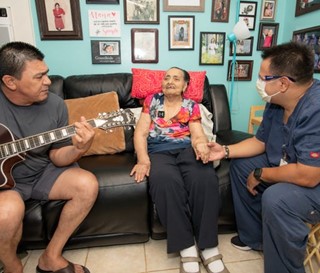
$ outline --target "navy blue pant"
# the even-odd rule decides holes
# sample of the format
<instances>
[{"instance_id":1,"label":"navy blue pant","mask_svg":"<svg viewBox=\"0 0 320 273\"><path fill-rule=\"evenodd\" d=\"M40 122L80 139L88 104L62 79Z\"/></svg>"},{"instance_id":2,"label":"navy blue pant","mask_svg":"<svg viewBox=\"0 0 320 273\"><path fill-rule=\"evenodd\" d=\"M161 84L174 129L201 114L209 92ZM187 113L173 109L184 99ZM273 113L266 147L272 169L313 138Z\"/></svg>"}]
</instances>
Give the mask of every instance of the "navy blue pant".
<instances>
[{"instance_id":1,"label":"navy blue pant","mask_svg":"<svg viewBox=\"0 0 320 273\"><path fill-rule=\"evenodd\" d=\"M194 152L192 148L182 149L158 153L150 154L151 168L149 179L151 197L156 206L160 221L167 231L167 249L168 253L177 252L195 244L195 240L200 249L218 246L218 223L219 195L218 180L212 163L204 164L200 161L196 161Z\"/></svg>"},{"instance_id":2,"label":"navy blue pant","mask_svg":"<svg viewBox=\"0 0 320 273\"><path fill-rule=\"evenodd\" d=\"M260 155L252 158L236 159L232 160L230 173L231 177L232 189L238 232L241 241L252 248L258 250L263 250L264 256L264 265L265 273L300 273L305 272L303 262L305 257L307 238L309 230L305 223L309 223L314 224L320 222L320 185L313 188L307 188L284 182L265 187L258 185L259 194L254 196L249 193L246 187L247 176L257 167L264 167L268 166L266 155Z\"/></svg>"}]
</instances>

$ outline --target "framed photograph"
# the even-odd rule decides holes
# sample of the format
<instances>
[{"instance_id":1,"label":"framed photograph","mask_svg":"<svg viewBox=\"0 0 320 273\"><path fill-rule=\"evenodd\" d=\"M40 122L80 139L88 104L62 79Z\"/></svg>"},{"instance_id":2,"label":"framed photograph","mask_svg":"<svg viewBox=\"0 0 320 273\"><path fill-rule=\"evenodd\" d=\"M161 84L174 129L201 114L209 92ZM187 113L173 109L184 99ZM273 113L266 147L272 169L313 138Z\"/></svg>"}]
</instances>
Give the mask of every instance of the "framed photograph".
<instances>
[{"instance_id":1,"label":"framed photograph","mask_svg":"<svg viewBox=\"0 0 320 273\"><path fill-rule=\"evenodd\" d=\"M225 23L229 22L229 18L230 2L232 0L212 0L211 23L212 22L220 22Z\"/></svg>"},{"instance_id":2,"label":"framed photograph","mask_svg":"<svg viewBox=\"0 0 320 273\"><path fill-rule=\"evenodd\" d=\"M198 12L204 12L205 2L205 0L163 0L163 11L179 11Z\"/></svg>"},{"instance_id":3,"label":"framed photograph","mask_svg":"<svg viewBox=\"0 0 320 273\"><path fill-rule=\"evenodd\" d=\"M168 16L169 36L169 50L193 50L194 48L194 20L195 16Z\"/></svg>"},{"instance_id":4,"label":"framed photograph","mask_svg":"<svg viewBox=\"0 0 320 273\"><path fill-rule=\"evenodd\" d=\"M225 37L225 33L219 32L200 32L200 49L199 64L202 65L223 65L224 63L224 59Z\"/></svg>"},{"instance_id":5,"label":"framed photograph","mask_svg":"<svg viewBox=\"0 0 320 273\"><path fill-rule=\"evenodd\" d=\"M251 16L245 16L239 15L239 21L242 21L247 25L249 30L254 30L255 28L255 17L253 16L249 17Z\"/></svg>"},{"instance_id":6,"label":"framed photograph","mask_svg":"<svg viewBox=\"0 0 320 273\"><path fill-rule=\"evenodd\" d=\"M314 72L316 73L320 73L320 25L318 26L294 31L293 34L292 40L294 41L303 43L309 45L314 51L315 56L314 65Z\"/></svg>"},{"instance_id":7,"label":"framed photograph","mask_svg":"<svg viewBox=\"0 0 320 273\"><path fill-rule=\"evenodd\" d=\"M121 60L120 41L118 40L92 40L91 43L92 60L92 64L121 64Z\"/></svg>"},{"instance_id":8,"label":"framed photograph","mask_svg":"<svg viewBox=\"0 0 320 273\"><path fill-rule=\"evenodd\" d=\"M124 23L127 24L159 24L159 1L161 0L150 0L146 1L136 0L123 0L124 2Z\"/></svg>"},{"instance_id":9,"label":"framed photograph","mask_svg":"<svg viewBox=\"0 0 320 273\"><path fill-rule=\"evenodd\" d=\"M58 2L39 0L35 1L40 32L40 36L41 40L83 40L80 12L79 0L62 0Z\"/></svg>"},{"instance_id":10,"label":"framed photograph","mask_svg":"<svg viewBox=\"0 0 320 273\"><path fill-rule=\"evenodd\" d=\"M256 16L257 6L257 2L249 1L240 1L240 6L239 15L246 16Z\"/></svg>"},{"instance_id":11,"label":"framed photograph","mask_svg":"<svg viewBox=\"0 0 320 273\"><path fill-rule=\"evenodd\" d=\"M277 5L276 0L263 0L261 8L261 20L267 20L274 21L275 19L276 3Z\"/></svg>"},{"instance_id":12,"label":"framed photograph","mask_svg":"<svg viewBox=\"0 0 320 273\"><path fill-rule=\"evenodd\" d=\"M243 40L237 40L236 45L236 56L252 56L253 49L253 45L254 37L250 37L250 38ZM233 56L234 50L234 48L233 43L230 43L230 45L229 56Z\"/></svg>"},{"instance_id":13,"label":"framed photograph","mask_svg":"<svg viewBox=\"0 0 320 273\"><path fill-rule=\"evenodd\" d=\"M257 48L257 50L262 50L266 48L268 48L272 46L277 45L277 40L279 23L260 23L259 30Z\"/></svg>"},{"instance_id":14,"label":"framed photograph","mask_svg":"<svg viewBox=\"0 0 320 273\"><path fill-rule=\"evenodd\" d=\"M89 4L119 4L119 0L86 0L86 3Z\"/></svg>"},{"instance_id":15,"label":"framed photograph","mask_svg":"<svg viewBox=\"0 0 320 273\"><path fill-rule=\"evenodd\" d=\"M158 63L158 29L146 29L132 28L131 31L131 45L132 63Z\"/></svg>"},{"instance_id":16,"label":"framed photograph","mask_svg":"<svg viewBox=\"0 0 320 273\"><path fill-rule=\"evenodd\" d=\"M309 1L303 0L296 0L296 4L295 15L296 17L313 11L320 9L320 0L307 0Z\"/></svg>"},{"instance_id":17,"label":"framed photograph","mask_svg":"<svg viewBox=\"0 0 320 273\"><path fill-rule=\"evenodd\" d=\"M252 60L237 60L234 66L234 80L237 81L251 81L252 78L253 62ZM227 80L230 81L231 81L232 77L232 69L231 71L232 64L232 60L229 60L228 65L228 73Z\"/></svg>"}]
</instances>

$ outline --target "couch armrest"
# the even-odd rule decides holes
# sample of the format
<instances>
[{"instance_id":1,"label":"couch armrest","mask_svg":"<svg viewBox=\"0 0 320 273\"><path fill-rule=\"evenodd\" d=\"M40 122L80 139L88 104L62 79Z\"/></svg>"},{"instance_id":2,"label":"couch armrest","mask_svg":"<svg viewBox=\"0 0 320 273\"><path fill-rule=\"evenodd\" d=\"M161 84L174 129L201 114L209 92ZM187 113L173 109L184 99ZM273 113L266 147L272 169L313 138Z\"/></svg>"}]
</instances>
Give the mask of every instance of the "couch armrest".
<instances>
[{"instance_id":1,"label":"couch armrest","mask_svg":"<svg viewBox=\"0 0 320 273\"><path fill-rule=\"evenodd\" d=\"M228 98L226 89L224 85L220 84L211 84L209 90L211 97L212 108L214 127L214 133L217 137L217 142L223 145L233 144L241 141L248 138L252 137L253 135L246 132L239 131L235 130L232 130L231 119Z\"/></svg>"},{"instance_id":2,"label":"couch armrest","mask_svg":"<svg viewBox=\"0 0 320 273\"><path fill-rule=\"evenodd\" d=\"M216 142L222 145L229 145L237 143L245 139L252 137L253 135L246 132L239 131L235 130L224 130L216 132L216 136L217 136Z\"/></svg>"},{"instance_id":3,"label":"couch armrest","mask_svg":"<svg viewBox=\"0 0 320 273\"><path fill-rule=\"evenodd\" d=\"M214 131L213 133L215 134L220 131L228 130L232 130L228 98L225 86L221 84L211 84L209 90L211 97L212 108L214 127Z\"/></svg>"}]
</instances>

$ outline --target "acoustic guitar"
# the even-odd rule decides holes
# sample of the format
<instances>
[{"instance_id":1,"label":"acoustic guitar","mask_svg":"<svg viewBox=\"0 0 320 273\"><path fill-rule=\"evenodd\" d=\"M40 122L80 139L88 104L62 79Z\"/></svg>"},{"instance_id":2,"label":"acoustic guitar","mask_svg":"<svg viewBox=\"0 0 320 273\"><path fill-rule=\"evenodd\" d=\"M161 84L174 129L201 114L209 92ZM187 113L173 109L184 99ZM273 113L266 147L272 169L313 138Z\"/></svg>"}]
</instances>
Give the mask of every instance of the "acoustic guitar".
<instances>
[{"instance_id":1,"label":"acoustic guitar","mask_svg":"<svg viewBox=\"0 0 320 273\"><path fill-rule=\"evenodd\" d=\"M16 140L10 130L4 125L0 123L0 149L0 189L9 189L15 186L15 182L12 176L12 167L25 159L26 152L70 137L76 134L75 127L74 125L70 125L35 135L24 138L21 138ZM88 123L95 128L99 128L108 131L112 131L113 128L120 127L126 127L130 128L135 125L135 121L134 114L128 109L121 109L113 112L99 114L97 118L88 120Z\"/></svg>"}]
</instances>

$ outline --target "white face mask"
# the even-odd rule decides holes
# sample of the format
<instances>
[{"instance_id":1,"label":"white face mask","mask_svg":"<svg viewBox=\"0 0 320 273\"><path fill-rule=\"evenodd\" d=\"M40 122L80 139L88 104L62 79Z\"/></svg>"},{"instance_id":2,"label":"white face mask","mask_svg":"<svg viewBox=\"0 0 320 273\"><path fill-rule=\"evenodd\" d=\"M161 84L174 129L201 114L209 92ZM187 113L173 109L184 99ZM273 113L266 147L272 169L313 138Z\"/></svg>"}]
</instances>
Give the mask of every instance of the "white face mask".
<instances>
[{"instance_id":1,"label":"white face mask","mask_svg":"<svg viewBox=\"0 0 320 273\"><path fill-rule=\"evenodd\" d=\"M280 91L272 95L268 95L265 90L266 82L262 80L259 77L256 82L256 88L258 93L264 101L269 103L271 102L271 98L279 94L280 92Z\"/></svg>"}]
</instances>

